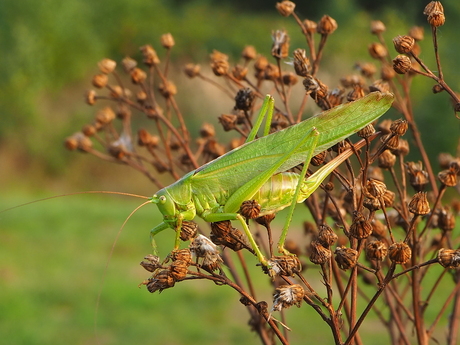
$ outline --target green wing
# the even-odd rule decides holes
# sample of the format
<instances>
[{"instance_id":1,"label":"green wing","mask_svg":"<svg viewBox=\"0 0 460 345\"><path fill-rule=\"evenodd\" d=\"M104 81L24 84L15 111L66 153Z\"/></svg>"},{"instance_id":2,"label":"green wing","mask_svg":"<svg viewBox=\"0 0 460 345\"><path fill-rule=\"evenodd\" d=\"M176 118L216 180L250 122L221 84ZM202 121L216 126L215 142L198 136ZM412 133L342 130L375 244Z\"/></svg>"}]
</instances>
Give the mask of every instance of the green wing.
<instances>
[{"instance_id":1,"label":"green wing","mask_svg":"<svg viewBox=\"0 0 460 345\"><path fill-rule=\"evenodd\" d=\"M393 94L387 93L374 92L358 100L341 105L312 117L300 123L280 131L247 143L204 165L196 170L195 174L191 176L193 188L205 188L212 192L217 193L224 191L230 195L241 186L250 180L255 178L278 160L287 152L295 147L312 127L316 127L320 134L317 146L314 153L315 155L343 140L383 115L390 107L393 101ZM305 161L307 149L299 150L283 163L276 173L285 171Z\"/></svg>"}]
</instances>

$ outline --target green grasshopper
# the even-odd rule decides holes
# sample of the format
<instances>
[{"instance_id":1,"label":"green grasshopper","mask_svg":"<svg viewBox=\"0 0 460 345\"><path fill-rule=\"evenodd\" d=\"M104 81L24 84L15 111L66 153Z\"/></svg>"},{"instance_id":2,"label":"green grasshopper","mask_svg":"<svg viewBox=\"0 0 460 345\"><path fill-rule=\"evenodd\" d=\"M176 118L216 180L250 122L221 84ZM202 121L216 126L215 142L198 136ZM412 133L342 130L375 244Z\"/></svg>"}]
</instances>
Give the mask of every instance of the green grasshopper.
<instances>
[{"instance_id":1,"label":"green grasshopper","mask_svg":"<svg viewBox=\"0 0 460 345\"><path fill-rule=\"evenodd\" d=\"M198 216L208 222L215 222L227 220L239 220L249 241L261 264L267 266L268 262L260 251L252 236L245 219L237 212L245 200L256 200L261 206L260 216L277 212L290 206L288 214L278 245L279 253L286 254L284 242L296 203L302 202L312 194L326 177L347 157L333 160L305 179L310 160L313 156L327 149L361 129L385 113L390 107L393 101L393 94L374 92L359 100L341 105L280 131L267 135L275 102L272 97L267 96L261 108L259 117L247 139L245 144L187 174L173 184L158 191L151 199L158 207L163 216L163 222L151 230L152 244L155 248L154 236L168 228L176 230L175 249L179 247L181 226L183 221L189 221ZM268 111L264 136L254 140L262 122L263 117ZM305 163L301 174L285 172L301 163Z\"/></svg>"}]
</instances>

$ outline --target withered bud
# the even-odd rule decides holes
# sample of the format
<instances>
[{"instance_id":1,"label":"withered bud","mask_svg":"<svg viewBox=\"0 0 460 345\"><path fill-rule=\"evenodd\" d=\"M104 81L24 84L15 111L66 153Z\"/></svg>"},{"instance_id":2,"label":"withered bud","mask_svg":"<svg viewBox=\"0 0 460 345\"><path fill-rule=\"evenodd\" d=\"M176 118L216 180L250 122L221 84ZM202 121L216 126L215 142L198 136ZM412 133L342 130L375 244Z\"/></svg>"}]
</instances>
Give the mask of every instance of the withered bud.
<instances>
[{"instance_id":1,"label":"withered bud","mask_svg":"<svg viewBox=\"0 0 460 345\"><path fill-rule=\"evenodd\" d=\"M206 141L205 145L203 149L203 153L208 155L213 159L217 158L225 153L225 147L219 143L218 143L216 139L215 139L211 137L206 140Z\"/></svg>"},{"instance_id":2,"label":"withered bud","mask_svg":"<svg viewBox=\"0 0 460 345\"><path fill-rule=\"evenodd\" d=\"M237 119L238 119L237 115L231 114L222 114L218 119L221 124L222 124L224 131L229 131L235 129L237 124Z\"/></svg>"},{"instance_id":3,"label":"withered bud","mask_svg":"<svg viewBox=\"0 0 460 345\"><path fill-rule=\"evenodd\" d=\"M381 181L383 182L384 181L384 177L383 172L381 168L377 166L370 165L368 168L368 173L367 171L368 177L369 179Z\"/></svg>"},{"instance_id":4,"label":"withered bud","mask_svg":"<svg viewBox=\"0 0 460 345\"><path fill-rule=\"evenodd\" d=\"M211 63L211 68L213 72L216 76L220 76L227 75L228 73L229 68L229 64L227 60L213 60Z\"/></svg>"},{"instance_id":5,"label":"withered bud","mask_svg":"<svg viewBox=\"0 0 460 345\"><path fill-rule=\"evenodd\" d=\"M382 80L387 81L391 80L392 79L396 76L396 72L394 70L392 66L386 64L381 67L381 76Z\"/></svg>"},{"instance_id":6,"label":"withered bud","mask_svg":"<svg viewBox=\"0 0 460 345\"><path fill-rule=\"evenodd\" d=\"M211 240L204 236L200 234L194 239L190 245L190 252L198 258L203 258L203 262L200 266L207 270L213 271L220 267L221 262L222 264L222 259L219 254L217 247Z\"/></svg>"},{"instance_id":7,"label":"withered bud","mask_svg":"<svg viewBox=\"0 0 460 345\"><path fill-rule=\"evenodd\" d=\"M136 93L136 99L138 103L142 105L143 104L147 101L148 97L147 93L146 92L141 90Z\"/></svg>"},{"instance_id":8,"label":"withered bud","mask_svg":"<svg viewBox=\"0 0 460 345\"><path fill-rule=\"evenodd\" d=\"M332 108L338 105L342 104L344 96L345 90L341 88L336 88L328 92L327 99L327 101L331 107Z\"/></svg>"},{"instance_id":9,"label":"withered bud","mask_svg":"<svg viewBox=\"0 0 460 345\"><path fill-rule=\"evenodd\" d=\"M94 75L92 79L92 85L97 88L103 88L107 85L108 81L108 76L105 74L96 74L98 75Z\"/></svg>"},{"instance_id":10,"label":"withered bud","mask_svg":"<svg viewBox=\"0 0 460 345\"><path fill-rule=\"evenodd\" d=\"M444 9L440 1L430 1L432 2L428 3L424 9L423 14L427 15L427 16L434 12L443 12L444 14Z\"/></svg>"},{"instance_id":11,"label":"withered bud","mask_svg":"<svg viewBox=\"0 0 460 345\"><path fill-rule=\"evenodd\" d=\"M423 40L424 38L424 28L420 26L413 26L409 31L408 35L414 38L414 40L419 41Z\"/></svg>"},{"instance_id":12,"label":"withered bud","mask_svg":"<svg viewBox=\"0 0 460 345\"><path fill-rule=\"evenodd\" d=\"M151 278L145 283L143 283L147 288L149 292L153 293L157 291L161 292L165 289L173 287L175 285L175 281L169 269L165 269L167 270L162 270L158 272L155 276Z\"/></svg>"},{"instance_id":13,"label":"withered bud","mask_svg":"<svg viewBox=\"0 0 460 345\"><path fill-rule=\"evenodd\" d=\"M235 97L235 107L233 108L240 110L248 111L252 109L255 98L255 95L253 91L249 88L245 88L238 90L238 91Z\"/></svg>"},{"instance_id":14,"label":"withered bud","mask_svg":"<svg viewBox=\"0 0 460 345\"><path fill-rule=\"evenodd\" d=\"M445 16L443 12L437 11L434 12L428 15L427 20L429 24L433 27L438 27L444 25L445 21Z\"/></svg>"},{"instance_id":15,"label":"withered bud","mask_svg":"<svg viewBox=\"0 0 460 345\"><path fill-rule=\"evenodd\" d=\"M347 100L351 102L352 101L354 101L364 97L365 96L365 92L363 88L361 86L357 85L355 85L351 91L347 94Z\"/></svg>"},{"instance_id":16,"label":"withered bud","mask_svg":"<svg viewBox=\"0 0 460 345\"><path fill-rule=\"evenodd\" d=\"M196 237L198 232L198 224L192 221L183 221L182 224L181 228L180 239L183 241L189 241Z\"/></svg>"},{"instance_id":17,"label":"withered bud","mask_svg":"<svg viewBox=\"0 0 460 345\"><path fill-rule=\"evenodd\" d=\"M248 61L253 60L256 58L257 54L255 47L251 45L247 45L243 50L241 56L242 56L244 60Z\"/></svg>"},{"instance_id":18,"label":"withered bud","mask_svg":"<svg viewBox=\"0 0 460 345\"><path fill-rule=\"evenodd\" d=\"M358 86L363 87L365 86L365 81L362 76L355 74L351 75L349 75L345 77L340 78L340 82L342 86L346 88Z\"/></svg>"},{"instance_id":19,"label":"withered bud","mask_svg":"<svg viewBox=\"0 0 460 345\"><path fill-rule=\"evenodd\" d=\"M173 82L169 80L165 80L164 83L160 83L158 89L162 96L167 99L177 94L177 88Z\"/></svg>"},{"instance_id":20,"label":"withered bud","mask_svg":"<svg viewBox=\"0 0 460 345\"><path fill-rule=\"evenodd\" d=\"M382 21L377 20L375 21L371 21L371 33L374 34L378 34L383 33L386 29L386 27Z\"/></svg>"},{"instance_id":21,"label":"withered bud","mask_svg":"<svg viewBox=\"0 0 460 345\"><path fill-rule=\"evenodd\" d=\"M363 206L366 208L371 211L376 211L380 209L381 209L381 204L379 200L374 198L365 198L363 202Z\"/></svg>"},{"instance_id":22,"label":"withered bud","mask_svg":"<svg viewBox=\"0 0 460 345\"><path fill-rule=\"evenodd\" d=\"M384 135L380 137L380 140L385 144L387 148L393 150L398 148L399 144L399 137L390 133L391 134Z\"/></svg>"},{"instance_id":23,"label":"withered bud","mask_svg":"<svg viewBox=\"0 0 460 345\"><path fill-rule=\"evenodd\" d=\"M258 217L260 212L261 208L260 204L255 200L248 200L243 202L239 210L239 213L244 217L248 219L254 219Z\"/></svg>"},{"instance_id":24,"label":"withered bud","mask_svg":"<svg viewBox=\"0 0 460 345\"><path fill-rule=\"evenodd\" d=\"M275 256L271 258L268 262L268 268L263 269L270 277L281 276L293 276L298 273L302 271L302 266L300 261L297 256L293 255L285 255L281 256Z\"/></svg>"},{"instance_id":25,"label":"withered bud","mask_svg":"<svg viewBox=\"0 0 460 345\"><path fill-rule=\"evenodd\" d=\"M391 245L388 250L390 260L395 263L398 264L403 264L407 262L411 259L411 250L409 246L405 243L403 242L396 242Z\"/></svg>"},{"instance_id":26,"label":"withered bud","mask_svg":"<svg viewBox=\"0 0 460 345\"><path fill-rule=\"evenodd\" d=\"M427 172L423 170L422 163L420 162L417 163L413 162L408 162L405 164L409 177L409 181L413 188L417 191L421 191L423 190L425 186L429 181Z\"/></svg>"},{"instance_id":27,"label":"withered bud","mask_svg":"<svg viewBox=\"0 0 460 345\"><path fill-rule=\"evenodd\" d=\"M395 72L399 74L403 74L408 73L411 69L411 61L409 57L405 55L397 55L393 60L393 68Z\"/></svg>"},{"instance_id":28,"label":"withered bud","mask_svg":"<svg viewBox=\"0 0 460 345\"><path fill-rule=\"evenodd\" d=\"M415 215L425 215L429 213L430 209L429 204L427 198L427 193L425 192L417 192L412 198L410 202L408 207L409 211Z\"/></svg>"},{"instance_id":29,"label":"withered bud","mask_svg":"<svg viewBox=\"0 0 460 345\"><path fill-rule=\"evenodd\" d=\"M205 138L214 137L215 135L215 130L213 125L208 123L203 123L200 129L200 137Z\"/></svg>"},{"instance_id":30,"label":"withered bud","mask_svg":"<svg viewBox=\"0 0 460 345\"><path fill-rule=\"evenodd\" d=\"M350 224L349 232L352 237L359 239L364 239L368 237L372 234L373 228L371 224L363 215L363 214L357 211L353 211L353 221L351 225Z\"/></svg>"},{"instance_id":31,"label":"withered bud","mask_svg":"<svg viewBox=\"0 0 460 345\"><path fill-rule=\"evenodd\" d=\"M114 60L108 59L107 58L98 62L98 66L101 73L105 74L109 74L113 72L114 71L116 67L116 63Z\"/></svg>"},{"instance_id":32,"label":"withered bud","mask_svg":"<svg viewBox=\"0 0 460 345\"><path fill-rule=\"evenodd\" d=\"M358 252L354 249L343 246L342 246L335 248L335 260L337 263L340 269L345 270L349 270L347 269L352 268L356 265L358 257Z\"/></svg>"},{"instance_id":33,"label":"withered bud","mask_svg":"<svg viewBox=\"0 0 460 345\"><path fill-rule=\"evenodd\" d=\"M110 96L114 98L120 98L124 95L124 91L122 87L118 85L113 85L115 86L111 86L111 89Z\"/></svg>"},{"instance_id":34,"label":"withered bud","mask_svg":"<svg viewBox=\"0 0 460 345\"><path fill-rule=\"evenodd\" d=\"M386 191L382 198L383 198L384 206L387 207L392 207L395 199L395 193L390 190L386 190Z\"/></svg>"},{"instance_id":35,"label":"withered bud","mask_svg":"<svg viewBox=\"0 0 460 345\"><path fill-rule=\"evenodd\" d=\"M385 183L376 179L368 179L366 183L366 185L363 191L366 196L370 198L375 198L379 199L380 198L384 195L387 189Z\"/></svg>"},{"instance_id":36,"label":"withered bud","mask_svg":"<svg viewBox=\"0 0 460 345\"><path fill-rule=\"evenodd\" d=\"M263 226L268 229L270 227L270 223L273 221L276 216L276 214L275 213L272 213L268 214L255 218L255 221Z\"/></svg>"},{"instance_id":37,"label":"withered bud","mask_svg":"<svg viewBox=\"0 0 460 345\"><path fill-rule=\"evenodd\" d=\"M383 169L389 169L393 167L396 161L396 156L389 150L385 150L379 155L378 160L378 166Z\"/></svg>"},{"instance_id":38,"label":"withered bud","mask_svg":"<svg viewBox=\"0 0 460 345\"><path fill-rule=\"evenodd\" d=\"M330 249L326 248L323 246L317 241L311 241L311 246L310 261L315 264L323 264L327 263L330 259L332 255Z\"/></svg>"},{"instance_id":39,"label":"withered bud","mask_svg":"<svg viewBox=\"0 0 460 345\"><path fill-rule=\"evenodd\" d=\"M331 246L335 243L337 242L338 237L331 227L325 224L322 224L321 226L320 224L317 240L322 246L327 248Z\"/></svg>"},{"instance_id":40,"label":"withered bud","mask_svg":"<svg viewBox=\"0 0 460 345\"><path fill-rule=\"evenodd\" d=\"M222 221L220 222L211 223L211 233L210 237L211 241L217 245L221 245L229 248L234 251L238 251L248 246L243 233L239 230L233 227L230 221Z\"/></svg>"},{"instance_id":41,"label":"withered bud","mask_svg":"<svg viewBox=\"0 0 460 345\"><path fill-rule=\"evenodd\" d=\"M184 68L184 72L189 78L193 78L199 75L200 73L200 65L191 63L187 63Z\"/></svg>"},{"instance_id":42,"label":"withered bud","mask_svg":"<svg viewBox=\"0 0 460 345\"><path fill-rule=\"evenodd\" d=\"M259 55L256 60L255 59L254 66L255 70L260 72L265 71L265 70L269 64L269 63L266 57L261 55Z\"/></svg>"},{"instance_id":43,"label":"withered bud","mask_svg":"<svg viewBox=\"0 0 460 345\"><path fill-rule=\"evenodd\" d=\"M414 38L406 35L398 35L393 39L393 43L396 51L401 54L407 54L411 52L415 42Z\"/></svg>"},{"instance_id":44,"label":"withered bud","mask_svg":"<svg viewBox=\"0 0 460 345\"><path fill-rule=\"evenodd\" d=\"M86 136L82 133L81 132L77 132L71 136L65 139L65 140L64 144L67 149L72 151L77 149L83 152L87 152L91 149L93 144L92 143L91 139Z\"/></svg>"},{"instance_id":45,"label":"withered bud","mask_svg":"<svg viewBox=\"0 0 460 345\"><path fill-rule=\"evenodd\" d=\"M273 304L271 311L281 311L282 309L286 309L294 305L300 307L302 301L305 295L305 292L302 286L298 284L291 285L282 285L275 289L274 299Z\"/></svg>"},{"instance_id":46,"label":"withered bud","mask_svg":"<svg viewBox=\"0 0 460 345\"><path fill-rule=\"evenodd\" d=\"M366 138L369 137L375 133L375 129L373 125L371 124L369 124L357 132L357 135L362 138Z\"/></svg>"},{"instance_id":47,"label":"withered bud","mask_svg":"<svg viewBox=\"0 0 460 345\"><path fill-rule=\"evenodd\" d=\"M85 94L85 100L88 105L94 105L97 99L97 95L96 91L92 90L88 90Z\"/></svg>"},{"instance_id":48,"label":"withered bud","mask_svg":"<svg viewBox=\"0 0 460 345\"><path fill-rule=\"evenodd\" d=\"M313 99L323 98L327 96L328 94L328 90L326 85L324 84L318 79L310 75L309 75L303 80L303 84L308 95L309 93Z\"/></svg>"},{"instance_id":49,"label":"withered bud","mask_svg":"<svg viewBox=\"0 0 460 345\"><path fill-rule=\"evenodd\" d=\"M438 217L438 226L441 230L446 231L450 231L454 229L455 228L456 220L455 216L452 212L450 208L451 207L445 206L440 210Z\"/></svg>"},{"instance_id":50,"label":"withered bud","mask_svg":"<svg viewBox=\"0 0 460 345\"><path fill-rule=\"evenodd\" d=\"M167 34L163 34L160 39L161 45L166 49L171 49L175 44L175 43L174 39L171 33L165 33Z\"/></svg>"},{"instance_id":51,"label":"withered bud","mask_svg":"<svg viewBox=\"0 0 460 345\"><path fill-rule=\"evenodd\" d=\"M372 241L366 244L366 256L369 260L382 261L384 260L388 253L388 249L385 243L381 241Z\"/></svg>"},{"instance_id":52,"label":"withered bud","mask_svg":"<svg viewBox=\"0 0 460 345\"><path fill-rule=\"evenodd\" d=\"M408 124L407 120L401 119L397 119L391 123L390 130L392 133L398 136L401 136L405 134L408 128Z\"/></svg>"},{"instance_id":53,"label":"withered bud","mask_svg":"<svg viewBox=\"0 0 460 345\"><path fill-rule=\"evenodd\" d=\"M306 33L311 34L317 32L317 23L314 21L307 19L306 18L303 22L303 26L306 32Z\"/></svg>"},{"instance_id":54,"label":"withered bud","mask_svg":"<svg viewBox=\"0 0 460 345\"><path fill-rule=\"evenodd\" d=\"M371 78L377 71L377 70L376 66L372 63L360 63L362 64L358 64L357 68L358 67L362 75L367 78Z\"/></svg>"},{"instance_id":55,"label":"withered bud","mask_svg":"<svg viewBox=\"0 0 460 345\"><path fill-rule=\"evenodd\" d=\"M130 74L131 76L131 80L133 84L140 84L144 82L147 76L145 72L142 69L138 68L133 68Z\"/></svg>"},{"instance_id":56,"label":"withered bud","mask_svg":"<svg viewBox=\"0 0 460 345\"><path fill-rule=\"evenodd\" d=\"M143 60L144 64L148 66L152 66L160 63L160 61L154 48L150 45L145 45L140 47L140 52L141 50L144 59Z\"/></svg>"},{"instance_id":57,"label":"withered bud","mask_svg":"<svg viewBox=\"0 0 460 345\"><path fill-rule=\"evenodd\" d=\"M186 262L181 260L175 260L170 266L169 268L171 273L171 275L176 282L185 279L187 275L189 263Z\"/></svg>"},{"instance_id":58,"label":"withered bud","mask_svg":"<svg viewBox=\"0 0 460 345\"><path fill-rule=\"evenodd\" d=\"M318 23L317 28L316 28L318 33L322 35L329 35L333 33L338 27L337 22L331 17L327 15L324 15Z\"/></svg>"},{"instance_id":59,"label":"withered bud","mask_svg":"<svg viewBox=\"0 0 460 345\"><path fill-rule=\"evenodd\" d=\"M285 30L277 30L273 32L272 33L272 39L273 41L271 53L274 58L279 59L283 59L289 56L289 43L290 39L289 36Z\"/></svg>"},{"instance_id":60,"label":"withered bud","mask_svg":"<svg viewBox=\"0 0 460 345\"><path fill-rule=\"evenodd\" d=\"M286 17L290 16L294 11L295 7L295 3L294 3L291 1L284 1L277 3L276 6L277 11L283 16Z\"/></svg>"},{"instance_id":61,"label":"withered bud","mask_svg":"<svg viewBox=\"0 0 460 345\"><path fill-rule=\"evenodd\" d=\"M458 268L460 265L460 249L455 250L442 248L438 251L437 257L439 263L445 268Z\"/></svg>"},{"instance_id":62,"label":"withered bud","mask_svg":"<svg viewBox=\"0 0 460 345\"><path fill-rule=\"evenodd\" d=\"M296 74L300 76L305 77L311 72L311 65L310 61L306 55L306 53L305 49L299 49L301 48L294 50L293 55L294 58L293 63Z\"/></svg>"},{"instance_id":63,"label":"withered bud","mask_svg":"<svg viewBox=\"0 0 460 345\"><path fill-rule=\"evenodd\" d=\"M453 187L457 185L457 169L450 167L449 169L443 170L442 171L438 173L438 180L444 185L449 187Z\"/></svg>"},{"instance_id":64,"label":"withered bud","mask_svg":"<svg viewBox=\"0 0 460 345\"><path fill-rule=\"evenodd\" d=\"M372 58L376 59L380 59L379 60L387 56L387 51L385 47L380 43L373 43L369 45L368 50L368 51Z\"/></svg>"},{"instance_id":65,"label":"withered bud","mask_svg":"<svg viewBox=\"0 0 460 345\"><path fill-rule=\"evenodd\" d=\"M130 73L132 69L134 69L137 65L137 61L129 57L125 57L122 61L122 65L124 70L126 73Z\"/></svg>"},{"instance_id":66,"label":"withered bud","mask_svg":"<svg viewBox=\"0 0 460 345\"><path fill-rule=\"evenodd\" d=\"M403 139L399 138L398 142L398 146L396 149L392 149L391 152L397 156L406 156L409 152L410 150L408 141Z\"/></svg>"},{"instance_id":67,"label":"withered bud","mask_svg":"<svg viewBox=\"0 0 460 345\"><path fill-rule=\"evenodd\" d=\"M192 255L190 251L190 249L186 248L182 249L174 250L170 253L169 257L174 261L180 260L185 262L189 264L192 262Z\"/></svg>"},{"instance_id":68,"label":"withered bud","mask_svg":"<svg viewBox=\"0 0 460 345\"><path fill-rule=\"evenodd\" d=\"M101 109L96 113L95 120L98 124L103 126L106 125L114 120L116 115L112 108L108 107L105 107Z\"/></svg>"},{"instance_id":69,"label":"withered bud","mask_svg":"<svg viewBox=\"0 0 460 345\"><path fill-rule=\"evenodd\" d=\"M82 131L82 132L85 136L90 137L94 135L97 131L96 127L93 125L87 124L83 126Z\"/></svg>"},{"instance_id":70,"label":"withered bud","mask_svg":"<svg viewBox=\"0 0 460 345\"><path fill-rule=\"evenodd\" d=\"M297 77L294 73L290 72L283 74L282 79L283 83L288 86L292 86L296 84L298 82L298 78Z\"/></svg>"},{"instance_id":71,"label":"withered bud","mask_svg":"<svg viewBox=\"0 0 460 345\"><path fill-rule=\"evenodd\" d=\"M231 72L233 77L237 80L243 80L246 76L248 71L247 67L241 66L242 65L237 65L233 67Z\"/></svg>"}]
</instances>

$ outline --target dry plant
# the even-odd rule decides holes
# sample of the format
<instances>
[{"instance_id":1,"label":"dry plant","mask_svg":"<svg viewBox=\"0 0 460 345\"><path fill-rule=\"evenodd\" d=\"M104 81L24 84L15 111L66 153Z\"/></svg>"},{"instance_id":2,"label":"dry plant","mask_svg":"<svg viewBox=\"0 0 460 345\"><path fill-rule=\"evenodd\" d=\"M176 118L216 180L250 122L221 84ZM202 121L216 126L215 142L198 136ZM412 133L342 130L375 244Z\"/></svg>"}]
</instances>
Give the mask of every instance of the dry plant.
<instances>
[{"instance_id":1,"label":"dry plant","mask_svg":"<svg viewBox=\"0 0 460 345\"><path fill-rule=\"evenodd\" d=\"M163 187L159 174L168 174L177 180L184 174L241 145L250 131L257 110L266 92L279 98L270 131L277 131L301 121L307 101L312 99L320 109L326 110L344 102L355 100L373 91L391 91L395 96L393 107L403 118L395 121L386 119L357 133L367 143L363 149L334 172L305 203L312 216L305 221L303 235L295 234L296 241L286 242L291 256L273 256L271 222L275 215L262 216L249 223L257 206L250 202L242 208L258 244L277 266L277 276L265 279L275 292L270 303L258 299L253 281L263 279L266 271L247 268L258 261L241 253L245 250L253 253L243 234L228 221L212 224L210 237L193 222L184 222L180 239L191 242L188 248L174 250L163 260L153 255L147 255L140 265L153 274L143 284L152 292L165 290L198 278L236 289L250 316L250 326L263 344L288 343L288 326L283 323L286 309L294 305L313 309L330 328L335 344L363 344L359 329L371 313L387 330L392 344L427 344L431 342L457 344L460 316L460 248L452 234L460 207L460 202L444 200L446 188L456 188L460 167L460 159L444 153L439 154L440 172L425 152L410 98L411 85L421 76L434 79L433 93L446 92L451 96L455 113L460 111L459 97L445 81L438 51L437 29L446 22L441 2L432 1L424 9L431 31L437 65L432 70L421 60L418 42L424 38L423 27L413 27L408 34L395 37L393 42L397 57L384 39L385 25L380 21L371 22L371 31L377 38L368 50L375 63L366 62L357 65L359 73L341 78L339 87L332 89L317 77L328 37L339 27L334 19L326 15L317 22L297 17L293 1L282 1L275 6L282 16L294 18L306 39L307 49L299 48L290 53L288 32L281 30L273 31L272 57L261 56L252 46L245 46L240 63L231 64L226 54L216 51L211 54L211 68L218 81L201 73L200 65L188 64L184 70L187 76L207 82L235 100L234 110L219 117L223 130L236 134L228 143L219 142L213 125L202 123L198 138L192 138L176 100L177 87L168 79L169 57L175 41L169 33L161 36L161 44L166 51L163 64L151 45L141 47L143 67L127 56L121 63L124 72L130 76L133 86L127 87L125 78L116 71L117 62L106 58L99 63L100 72L92 80L93 87L109 92L103 95L93 90L86 92L86 102L91 105L108 101L113 104L97 111L94 121L66 140L67 148L90 153L100 158L133 167L149 178L159 188ZM311 166L320 166L352 144L347 141L313 158ZM290 103L292 89L298 86L299 79L306 92L298 109L293 109ZM448 317L447 339L434 339L434 333L442 317ZM153 122L149 129L132 127L132 117L144 115ZM416 150L422 158L421 162L405 161L409 150ZM436 294L444 294L444 304L429 303ZM407 129L412 137L411 144L403 138ZM436 315L430 322L426 316L428 310ZM281 311L281 321L274 319L277 311ZM291 66L282 62L289 58L293 59Z\"/></svg>"}]
</instances>

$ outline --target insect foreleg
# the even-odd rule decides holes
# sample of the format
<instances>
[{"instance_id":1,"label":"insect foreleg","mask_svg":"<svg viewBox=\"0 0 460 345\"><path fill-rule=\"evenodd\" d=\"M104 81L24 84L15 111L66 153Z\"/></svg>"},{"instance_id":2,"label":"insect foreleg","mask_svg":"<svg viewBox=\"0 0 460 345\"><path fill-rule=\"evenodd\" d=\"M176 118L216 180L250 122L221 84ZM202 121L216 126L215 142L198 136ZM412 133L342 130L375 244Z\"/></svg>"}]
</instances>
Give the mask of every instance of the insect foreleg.
<instances>
[{"instance_id":1,"label":"insect foreleg","mask_svg":"<svg viewBox=\"0 0 460 345\"><path fill-rule=\"evenodd\" d=\"M158 255L158 250L154 236L166 229L169 228L169 225L164 222L161 223L153 228L150 232L151 246L152 244L153 253L154 255Z\"/></svg>"},{"instance_id":2,"label":"insect foreleg","mask_svg":"<svg viewBox=\"0 0 460 345\"><path fill-rule=\"evenodd\" d=\"M268 94L265 98L258 115L256 122L246 140L246 142L250 142L250 141L254 140L261 125L265 116L266 118L264 132L264 136L268 135L269 133L272 118L274 107L274 98Z\"/></svg>"}]
</instances>

